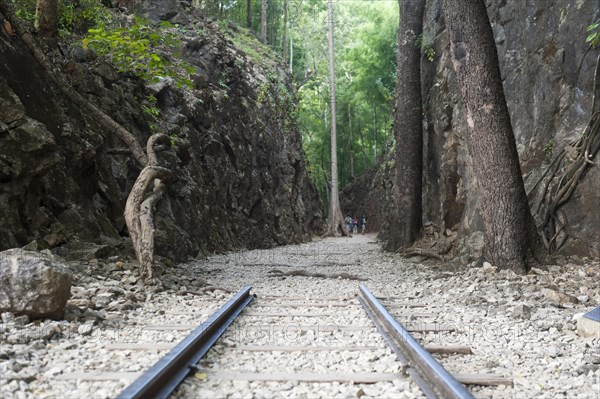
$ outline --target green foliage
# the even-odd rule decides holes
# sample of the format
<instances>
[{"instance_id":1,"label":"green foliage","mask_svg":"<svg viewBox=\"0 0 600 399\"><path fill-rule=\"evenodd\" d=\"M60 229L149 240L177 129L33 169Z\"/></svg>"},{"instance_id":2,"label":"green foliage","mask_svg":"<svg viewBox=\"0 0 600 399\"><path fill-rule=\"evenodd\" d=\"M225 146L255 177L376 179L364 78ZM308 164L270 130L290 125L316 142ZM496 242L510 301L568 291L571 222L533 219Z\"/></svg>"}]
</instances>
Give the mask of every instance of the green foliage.
<instances>
[{"instance_id":1,"label":"green foliage","mask_svg":"<svg viewBox=\"0 0 600 399\"><path fill-rule=\"evenodd\" d=\"M553 152L553 148L555 143L553 139L550 139L543 147L542 149L547 158L551 158Z\"/></svg>"},{"instance_id":2,"label":"green foliage","mask_svg":"<svg viewBox=\"0 0 600 399\"><path fill-rule=\"evenodd\" d=\"M600 40L600 20L596 20L593 24L589 25L586 29L588 33L586 40L587 43L590 43L591 46L595 46Z\"/></svg>"},{"instance_id":3,"label":"green foliage","mask_svg":"<svg viewBox=\"0 0 600 399\"><path fill-rule=\"evenodd\" d=\"M84 29L106 23L111 21L111 16L107 8L103 6L101 1L97 0L81 0L75 1L62 0L58 2L59 30L62 35L67 35L75 31L79 28Z\"/></svg>"},{"instance_id":4,"label":"green foliage","mask_svg":"<svg viewBox=\"0 0 600 399\"><path fill-rule=\"evenodd\" d=\"M435 58L435 50L430 46L429 46L424 49L424 53L429 62L433 62Z\"/></svg>"},{"instance_id":5,"label":"green foliage","mask_svg":"<svg viewBox=\"0 0 600 399\"><path fill-rule=\"evenodd\" d=\"M416 47L420 47L422 52L425 56L425 57L429 62L433 62L435 58L436 53L434 47L433 49L432 44L425 40L424 39L423 34L420 34L415 40L415 45Z\"/></svg>"},{"instance_id":6,"label":"green foliage","mask_svg":"<svg viewBox=\"0 0 600 399\"><path fill-rule=\"evenodd\" d=\"M226 26L221 26L222 33L224 33L233 42L235 46L242 50L249 59L258 64L274 70L277 66L274 60L276 59L276 55L272 50L272 49L260 42L256 37L252 35L250 31L242 27L238 27L235 31L230 29Z\"/></svg>"},{"instance_id":7,"label":"green foliage","mask_svg":"<svg viewBox=\"0 0 600 399\"><path fill-rule=\"evenodd\" d=\"M33 25L35 21L36 5L36 0L11 0L15 13L20 20L26 21Z\"/></svg>"},{"instance_id":8,"label":"green foliage","mask_svg":"<svg viewBox=\"0 0 600 399\"><path fill-rule=\"evenodd\" d=\"M103 6L102 1L98 0L58 0L58 24L59 32L63 37L81 28L86 29L92 26L111 20L110 14L107 8ZM27 21L34 26L36 16L36 0L11 0L16 14L21 20Z\"/></svg>"},{"instance_id":9,"label":"green foliage","mask_svg":"<svg viewBox=\"0 0 600 399\"><path fill-rule=\"evenodd\" d=\"M148 117L150 123L150 127L151 131L156 132L158 131L158 125L160 113L160 109L157 105L157 98L153 95L147 95L142 103L142 108Z\"/></svg>"},{"instance_id":10,"label":"green foliage","mask_svg":"<svg viewBox=\"0 0 600 399\"><path fill-rule=\"evenodd\" d=\"M342 187L351 180L350 157L353 156L355 176L374 165L376 149L378 162L390 133L396 76L396 33L398 26L398 3L365 0L358 2L338 2L335 11L335 39L338 160L339 180ZM311 178L325 199L330 170L330 130L327 33L326 1L305 1L294 16L294 28L292 32L294 44L294 58L293 69L295 82L305 82L298 92L299 102L297 110L299 123L303 136L303 145Z\"/></svg>"},{"instance_id":11,"label":"green foliage","mask_svg":"<svg viewBox=\"0 0 600 399\"><path fill-rule=\"evenodd\" d=\"M176 56L168 60L163 51L167 48L176 48L180 46L180 42L174 30L174 26L167 22L161 22L159 26L154 26L148 21L137 17L134 24L130 26L113 28L105 24L101 24L97 27L89 30L87 35L82 41L82 46L91 48L100 55L108 58L117 68L121 72L127 72L139 77L150 83L154 83L168 77L173 78L178 87L192 87L192 82L188 76L195 71L193 67Z\"/></svg>"},{"instance_id":12,"label":"green foliage","mask_svg":"<svg viewBox=\"0 0 600 399\"><path fill-rule=\"evenodd\" d=\"M145 99L145 102L142 107L148 116L155 120L157 119L160 113L160 109L157 106L157 99L155 96L151 95L147 95Z\"/></svg>"}]
</instances>

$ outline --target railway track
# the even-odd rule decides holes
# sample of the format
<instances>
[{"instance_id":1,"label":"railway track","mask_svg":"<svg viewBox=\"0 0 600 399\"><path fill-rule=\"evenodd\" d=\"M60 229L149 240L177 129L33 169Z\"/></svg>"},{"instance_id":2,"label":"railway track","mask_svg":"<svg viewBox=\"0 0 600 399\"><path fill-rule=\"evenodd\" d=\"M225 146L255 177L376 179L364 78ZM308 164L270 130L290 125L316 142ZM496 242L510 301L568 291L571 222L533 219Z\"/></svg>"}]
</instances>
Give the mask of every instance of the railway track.
<instances>
[{"instance_id":1,"label":"railway track","mask_svg":"<svg viewBox=\"0 0 600 399\"><path fill-rule=\"evenodd\" d=\"M338 394L348 395L340 387L351 387L355 396L366 395L363 387L384 384L390 395L420 396L413 384L408 381L410 376L426 397L472 398L473 396L462 382L471 385L511 385L511 380L498 375L476 374L452 376L434 357L461 356L471 353L470 348L458 345L437 345L421 346L412 335L444 331L444 326L427 323L405 328L396 319L432 318L432 314L422 311L427 308L422 304L397 298L383 298L388 308L362 283L357 297L290 297L265 295L257 299L250 295L250 287L245 287L125 389L117 398L140 398L195 397L211 395L211 388L229 386L232 394L243 385L247 389L262 389L261 384L274 393L282 386L294 397L294 387L305 383L324 383L337 389ZM336 393L330 390L322 395L329 396ZM253 306L245 308L251 301ZM191 326L180 326L182 330Z\"/></svg>"}]
</instances>

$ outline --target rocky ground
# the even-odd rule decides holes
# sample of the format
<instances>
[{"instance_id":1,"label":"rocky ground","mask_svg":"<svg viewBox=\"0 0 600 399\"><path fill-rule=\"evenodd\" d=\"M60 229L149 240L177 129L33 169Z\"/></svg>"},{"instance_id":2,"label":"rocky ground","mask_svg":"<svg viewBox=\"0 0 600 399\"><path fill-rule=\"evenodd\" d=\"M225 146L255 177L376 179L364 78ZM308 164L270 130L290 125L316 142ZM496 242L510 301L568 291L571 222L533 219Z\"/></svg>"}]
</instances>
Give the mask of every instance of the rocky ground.
<instances>
[{"instance_id":1,"label":"rocky ground","mask_svg":"<svg viewBox=\"0 0 600 399\"><path fill-rule=\"evenodd\" d=\"M352 304L361 278L375 294L425 303L424 316L406 316L407 310L396 310L400 320L408 324L431 323L454 327L455 331L416 335L427 344L463 344L471 346L473 355L446 356L441 360L451 372L497 373L513 378L514 386L472 388L476 397L586 397L600 396L600 340L577 336L575 319L582 313L600 304L600 273L598 261L562 259L522 277L487 265L483 268L445 269L443 265L383 252L373 235L322 240L299 245L218 255L167 269L164 276L165 290L147 293L138 285L132 265L117 259L70 264L76 276L64 321L34 320L3 313L0 328L0 398L113 398L140 371L148 367L244 285L251 284L257 297L243 318L231 328L202 364L208 377L201 373L177 392L175 397L420 397L419 390L406 379L370 385L343 383L222 382L210 380L211 370L265 372L326 372L339 371L398 372L399 367L388 349L376 349L367 354L355 352L310 352L293 355L277 352L259 354L228 350L246 344L299 345L335 345L342 342L365 346L380 346L380 337L368 332L343 335L344 327L369 323L357 306L336 313L336 307L321 309L323 317L284 319L285 325L310 323L328 324L330 329L282 336L273 328L270 337L252 333L251 313L266 311L265 302L289 294L306 303L317 298ZM108 371L120 373L102 381L89 381L91 373L101 380ZM307 273L319 273L320 277L306 277Z\"/></svg>"}]
</instances>

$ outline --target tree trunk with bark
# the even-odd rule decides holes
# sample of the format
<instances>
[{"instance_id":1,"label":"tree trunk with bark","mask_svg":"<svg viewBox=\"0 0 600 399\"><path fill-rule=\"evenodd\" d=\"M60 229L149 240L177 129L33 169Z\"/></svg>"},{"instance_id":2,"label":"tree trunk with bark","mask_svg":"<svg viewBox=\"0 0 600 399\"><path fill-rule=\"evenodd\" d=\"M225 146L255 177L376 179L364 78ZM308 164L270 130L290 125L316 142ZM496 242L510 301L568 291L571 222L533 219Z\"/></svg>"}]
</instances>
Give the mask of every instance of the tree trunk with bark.
<instances>
[{"instance_id":1,"label":"tree trunk with bark","mask_svg":"<svg viewBox=\"0 0 600 399\"><path fill-rule=\"evenodd\" d=\"M329 209L329 218L325 236L337 236L340 228L343 236L350 235L345 224L340 204L339 196L337 158L336 114L335 77L333 22L333 7L332 0L328 0L328 37L329 59L330 98L331 114L331 189Z\"/></svg>"},{"instance_id":2,"label":"tree trunk with bark","mask_svg":"<svg viewBox=\"0 0 600 399\"><path fill-rule=\"evenodd\" d=\"M58 5L57 0L37 0L36 11L36 19L35 26L38 31L40 36L51 49L54 49L58 47Z\"/></svg>"},{"instance_id":3,"label":"tree trunk with bark","mask_svg":"<svg viewBox=\"0 0 600 399\"><path fill-rule=\"evenodd\" d=\"M373 101L373 134L374 148L373 146L374 154L374 163L376 166L378 162L377 159L377 142L378 144L377 135L377 112L375 103Z\"/></svg>"},{"instance_id":4,"label":"tree trunk with bark","mask_svg":"<svg viewBox=\"0 0 600 399\"><path fill-rule=\"evenodd\" d=\"M420 70L421 48L416 44L416 40L422 33L425 0L412 1L408 0L399 0L400 12L400 28L398 33L397 78L394 132L396 140L396 181L394 190L397 201L397 209L391 210L389 214L391 220L386 249L390 251L395 251L407 248L415 241L422 225L422 150L423 144L422 121L422 103Z\"/></svg>"},{"instance_id":5,"label":"tree trunk with bark","mask_svg":"<svg viewBox=\"0 0 600 399\"><path fill-rule=\"evenodd\" d=\"M265 45L267 42L267 0L262 0L261 3L261 26L260 39Z\"/></svg>"},{"instance_id":6,"label":"tree trunk with bark","mask_svg":"<svg viewBox=\"0 0 600 399\"><path fill-rule=\"evenodd\" d=\"M289 74L293 76L293 58L294 53L293 36L293 18L290 22L290 30L289 35L290 39L289 56Z\"/></svg>"},{"instance_id":7,"label":"tree trunk with bark","mask_svg":"<svg viewBox=\"0 0 600 399\"><path fill-rule=\"evenodd\" d=\"M289 9L288 0L284 0L284 20L283 24L282 43L282 59L284 64L287 64L288 56L288 45L287 41L288 27L288 17Z\"/></svg>"},{"instance_id":8,"label":"tree trunk with bark","mask_svg":"<svg viewBox=\"0 0 600 399\"><path fill-rule=\"evenodd\" d=\"M361 116L357 115L357 127L361 144L361 150L363 157L364 169L362 170L366 171L367 170L369 166L367 157L365 139L362 130L361 122L360 117Z\"/></svg>"},{"instance_id":9,"label":"tree trunk with bark","mask_svg":"<svg viewBox=\"0 0 600 399\"><path fill-rule=\"evenodd\" d=\"M484 239L484 258L498 268L512 270L518 273L525 273L528 269L528 255L538 249L539 241L525 191L512 127L503 89L496 47L484 0L444 0L443 13L449 35L451 56L466 114L467 126L467 140L473 160L473 166L479 189L479 201L485 226Z\"/></svg>"},{"instance_id":10,"label":"tree trunk with bark","mask_svg":"<svg viewBox=\"0 0 600 399\"><path fill-rule=\"evenodd\" d=\"M246 15L247 23L247 27L250 31L252 28L252 0L247 0L247 5L246 3L247 8L246 10L247 14Z\"/></svg>"},{"instance_id":11,"label":"tree trunk with bark","mask_svg":"<svg viewBox=\"0 0 600 399\"><path fill-rule=\"evenodd\" d=\"M350 176L352 181L355 177L354 170L354 153L352 123L352 119L351 110L350 106L348 106L348 110L349 130L349 147L350 169Z\"/></svg>"}]
</instances>

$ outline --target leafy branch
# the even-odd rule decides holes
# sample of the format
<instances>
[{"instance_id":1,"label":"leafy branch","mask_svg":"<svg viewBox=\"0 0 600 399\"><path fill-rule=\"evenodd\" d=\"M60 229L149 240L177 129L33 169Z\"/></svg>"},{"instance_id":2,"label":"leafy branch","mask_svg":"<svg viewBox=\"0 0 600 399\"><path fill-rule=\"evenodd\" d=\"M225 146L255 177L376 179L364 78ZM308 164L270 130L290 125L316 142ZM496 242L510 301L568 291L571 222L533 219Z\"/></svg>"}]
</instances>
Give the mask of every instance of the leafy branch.
<instances>
[{"instance_id":1,"label":"leafy branch","mask_svg":"<svg viewBox=\"0 0 600 399\"><path fill-rule=\"evenodd\" d=\"M154 26L148 21L137 17L132 26L112 28L103 23L94 28L88 30L88 34L82 41L83 48L92 48L96 53L109 59L117 68L119 72L130 73L139 77L149 83L155 83L165 78L172 78L178 87L194 87L189 75L196 71L191 65L177 57L169 59L165 50L179 47L181 43L175 31L173 25L167 22L161 22L158 26Z\"/></svg>"},{"instance_id":2,"label":"leafy branch","mask_svg":"<svg viewBox=\"0 0 600 399\"><path fill-rule=\"evenodd\" d=\"M586 31L589 32L587 37L586 39L586 43L590 43L591 46L595 46L600 40L600 20L596 20L595 22L590 25L586 28Z\"/></svg>"},{"instance_id":3,"label":"leafy branch","mask_svg":"<svg viewBox=\"0 0 600 399\"><path fill-rule=\"evenodd\" d=\"M421 48L422 52L425 56L426 58L429 62L433 62L435 58L436 53L434 47L433 49L432 44L427 41L425 41L422 32L420 35L416 37L415 42L415 46Z\"/></svg>"}]
</instances>

